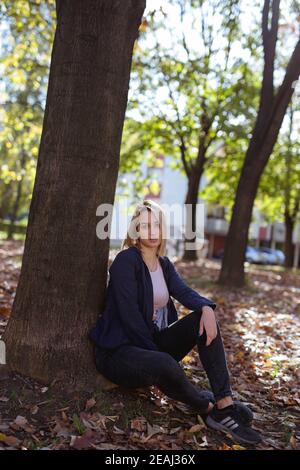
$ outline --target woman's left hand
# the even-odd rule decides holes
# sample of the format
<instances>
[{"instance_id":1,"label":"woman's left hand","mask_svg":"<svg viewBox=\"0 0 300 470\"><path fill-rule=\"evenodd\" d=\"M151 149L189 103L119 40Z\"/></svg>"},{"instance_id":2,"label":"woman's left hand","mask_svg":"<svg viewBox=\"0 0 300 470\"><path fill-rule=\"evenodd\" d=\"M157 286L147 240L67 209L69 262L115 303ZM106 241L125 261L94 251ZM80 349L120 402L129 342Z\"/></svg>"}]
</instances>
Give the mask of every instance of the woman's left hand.
<instances>
[{"instance_id":1,"label":"woman's left hand","mask_svg":"<svg viewBox=\"0 0 300 470\"><path fill-rule=\"evenodd\" d=\"M209 346L211 343L216 337L218 333L216 320L215 316L214 311L211 307L207 306L203 306L205 307L202 307L202 314L200 322L200 337L203 333L205 329L207 337L206 346Z\"/></svg>"}]
</instances>

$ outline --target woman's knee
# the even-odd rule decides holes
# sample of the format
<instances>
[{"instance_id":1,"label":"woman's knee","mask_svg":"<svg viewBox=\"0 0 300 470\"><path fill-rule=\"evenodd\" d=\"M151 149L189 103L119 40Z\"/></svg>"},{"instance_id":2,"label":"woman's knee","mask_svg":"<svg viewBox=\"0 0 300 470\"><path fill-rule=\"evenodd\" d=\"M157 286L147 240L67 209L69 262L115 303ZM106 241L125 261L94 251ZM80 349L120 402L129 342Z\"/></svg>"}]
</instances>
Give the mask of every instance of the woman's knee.
<instances>
[{"instance_id":1,"label":"woman's knee","mask_svg":"<svg viewBox=\"0 0 300 470\"><path fill-rule=\"evenodd\" d=\"M162 352L161 353L159 366L161 374L161 375L165 377L174 378L182 377L184 373L181 367L176 359L168 353Z\"/></svg>"}]
</instances>

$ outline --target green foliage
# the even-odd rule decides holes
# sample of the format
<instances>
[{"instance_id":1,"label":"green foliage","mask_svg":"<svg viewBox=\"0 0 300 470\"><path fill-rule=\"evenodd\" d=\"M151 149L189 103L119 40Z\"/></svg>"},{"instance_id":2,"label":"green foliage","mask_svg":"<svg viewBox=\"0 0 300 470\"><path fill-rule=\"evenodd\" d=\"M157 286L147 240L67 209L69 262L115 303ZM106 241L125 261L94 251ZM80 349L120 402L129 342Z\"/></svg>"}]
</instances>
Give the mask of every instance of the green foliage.
<instances>
[{"instance_id":1,"label":"green foliage","mask_svg":"<svg viewBox=\"0 0 300 470\"><path fill-rule=\"evenodd\" d=\"M182 161L182 151L189 164L195 164L201 143L205 148L205 173L208 183L199 196L212 204L220 204L231 210L239 176L257 113L261 83L262 59L260 14L261 4L258 5L259 16L252 15L245 31L241 18L247 14L245 3L235 0L184 0L170 0L163 8L149 11L140 29L140 37L135 43L127 111L123 131L118 186L120 194L135 195L136 200L143 196L148 184L155 193L157 186L156 156L162 154L170 156L171 167L185 174ZM0 143L0 218L13 210L20 182L22 182L22 191L17 214L28 211L33 187L43 119L51 51L55 27L55 0L3 0L0 7L2 45L0 63L1 76ZM282 212L284 197L283 183L288 154L292 156L289 161L293 169L289 180L291 184L290 203L292 208L298 188L297 146L295 141L287 153L287 141L283 136L276 148L262 179L256 204L272 219ZM281 46L290 30L283 25L286 18L282 15ZM296 19L298 1L292 1L291 15ZM286 58L278 53L277 64L284 67ZM144 163L150 167L146 173L142 169ZM253 11L258 4L253 3Z\"/></svg>"},{"instance_id":2,"label":"green foliage","mask_svg":"<svg viewBox=\"0 0 300 470\"><path fill-rule=\"evenodd\" d=\"M258 193L257 201L257 205L264 214L266 220L271 222L277 220L284 222L285 210L294 221L299 220L300 210L300 145L298 135L298 127L295 118L300 111L300 107L290 104L286 119L287 127L283 128L267 166L262 176Z\"/></svg>"},{"instance_id":3,"label":"green foliage","mask_svg":"<svg viewBox=\"0 0 300 470\"><path fill-rule=\"evenodd\" d=\"M12 1L1 1L0 9L2 45L0 62L1 78L1 87L0 138L0 217L4 217L8 213L13 211L19 185L22 181L21 197L17 209L17 213L28 212L33 186L43 119L51 48L54 34L55 22L55 0L41 1L20 0Z\"/></svg>"},{"instance_id":4,"label":"green foliage","mask_svg":"<svg viewBox=\"0 0 300 470\"><path fill-rule=\"evenodd\" d=\"M140 40L134 54L131 80L133 91L132 105L128 111L129 116L139 116L141 133L143 133L146 146L152 154L162 153L172 156L171 167L185 173L181 156L183 152L189 165L194 165L198 157L199 149L204 145L206 158L206 168L212 167L216 148L223 142L233 163L237 161L237 152L242 159L242 152L245 148L244 142L248 139L257 112L261 72L260 67L256 65L258 53L255 38L244 33L240 26L241 3L237 1L197 1L185 2L178 0L173 0L168 8L151 11L147 19L147 27L142 28ZM174 34L174 18L181 18L181 24L176 23L176 34ZM223 165L219 161L215 165L219 172Z\"/></svg>"}]
</instances>

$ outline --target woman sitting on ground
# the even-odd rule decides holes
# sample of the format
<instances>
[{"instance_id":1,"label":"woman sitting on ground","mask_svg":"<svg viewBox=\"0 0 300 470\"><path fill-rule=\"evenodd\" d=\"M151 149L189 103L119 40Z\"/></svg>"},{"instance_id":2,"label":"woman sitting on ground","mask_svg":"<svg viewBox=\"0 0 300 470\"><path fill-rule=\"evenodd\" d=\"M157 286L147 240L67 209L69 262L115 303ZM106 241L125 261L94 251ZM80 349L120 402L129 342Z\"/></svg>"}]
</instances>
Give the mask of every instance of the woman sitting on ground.
<instances>
[{"instance_id":1,"label":"woman sitting on ground","mask_svg":"<svg viewBox=\"0 0 300 470\"><path fill-rule=\"evenodd\" d=\"M169 397L192 406L201 416L207 426L214 429L229 432L238 442L255 444L261 441L260 434L251 427L252 412L246 405L233 400L233 396L223 343L218 322L215 316L216 303L200 295L185 283L170 260L165 254L166 242L166 224L164 212L160 206L152 201L146 200L136 208L120 251L116 256L109 269L109 282L107 287L105 308L96 325L90 332L90 338L96 345L95 353L97 370L112 382L127 388L136 388L154 385ZM201 391L189 381L179 362L189 353L194 346L197 346L199 356L208 378L212 391ZM171 296L192 312L179 319Z\"/></svg>"}]
</instances>

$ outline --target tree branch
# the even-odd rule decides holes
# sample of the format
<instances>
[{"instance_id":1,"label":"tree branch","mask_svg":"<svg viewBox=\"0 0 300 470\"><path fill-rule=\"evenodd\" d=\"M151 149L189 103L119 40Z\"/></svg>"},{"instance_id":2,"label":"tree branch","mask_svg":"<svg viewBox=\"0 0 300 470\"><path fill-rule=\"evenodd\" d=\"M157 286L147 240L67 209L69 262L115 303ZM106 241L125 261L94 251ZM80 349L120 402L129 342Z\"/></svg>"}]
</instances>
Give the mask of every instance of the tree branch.
<instances>
[{"instance_id":1,"label":"tree branch","mask_svg":"<svg viewBox=\"0 0 300 470\"><path fill-rule=\"evenodd\" d=\"M263 117L269 108L270 104L272 104L274 97L274 65L278 32L279 12L280 0L272 0L272 6L270 6L271 0L265 0L262 15L262 31L264 55L264 65L263 76L259 114L261 113ZM269 28L269 18L270 14L272 15L271 22L271 28Z\"/></svg>"}]
</instances>

